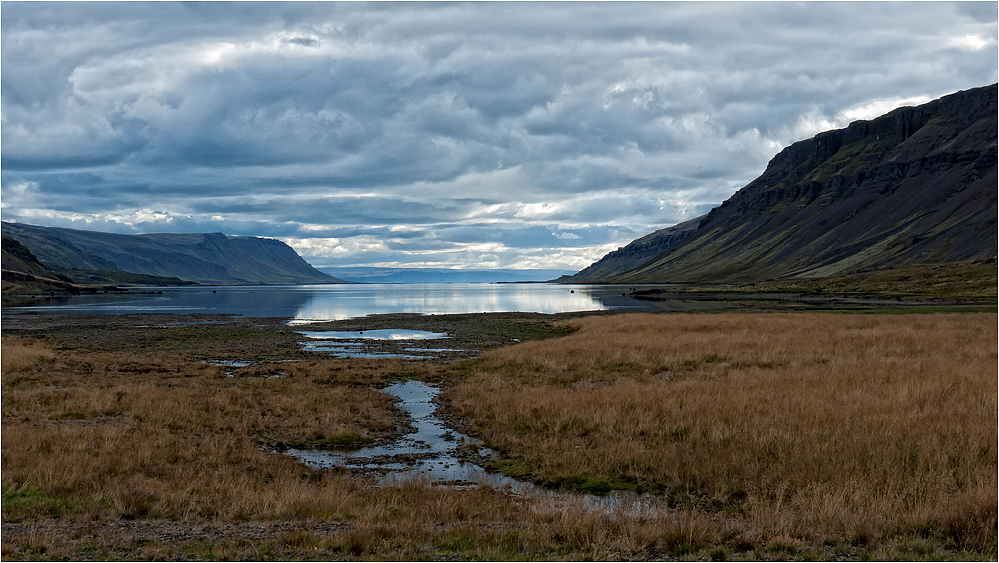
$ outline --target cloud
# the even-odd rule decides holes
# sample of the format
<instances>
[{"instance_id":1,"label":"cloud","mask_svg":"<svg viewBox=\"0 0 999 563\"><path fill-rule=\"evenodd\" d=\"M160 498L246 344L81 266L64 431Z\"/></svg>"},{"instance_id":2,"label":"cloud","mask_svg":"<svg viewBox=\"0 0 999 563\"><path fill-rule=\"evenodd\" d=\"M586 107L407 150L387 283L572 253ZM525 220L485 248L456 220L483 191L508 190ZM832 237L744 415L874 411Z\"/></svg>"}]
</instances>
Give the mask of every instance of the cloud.
<instances>
[{"instance_id":1,"label":"cloud","mask_svg":"<svg viewBox=\"0 0 999 563\"><path fill-rule=\"evenodd\" d=\"M272 236L295 242L305 258L327 264L422 264L581 267L642 234L701 214L753 179L782 147L818 132L997 79L996 10L967 3L543 3L524 5L500 3L97 3L2 3L2 16L2 154L4 219L133 232L150 229Z\"/></svg>"}]
</instances>

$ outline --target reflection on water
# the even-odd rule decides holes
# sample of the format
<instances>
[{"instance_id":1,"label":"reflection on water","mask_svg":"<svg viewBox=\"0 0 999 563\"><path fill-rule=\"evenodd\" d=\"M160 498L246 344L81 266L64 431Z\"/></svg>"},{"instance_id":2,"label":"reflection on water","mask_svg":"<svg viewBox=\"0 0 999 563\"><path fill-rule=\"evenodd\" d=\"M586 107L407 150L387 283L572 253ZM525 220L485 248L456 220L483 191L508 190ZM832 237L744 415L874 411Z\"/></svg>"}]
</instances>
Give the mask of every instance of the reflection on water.
<instances>
[{"instance_id":1,"label":"reflection on water","mask_svg":"<svg viewBox=\"0 0 999 563\"><path fill-rule=\"evenodd\" d=\"M418 381L407 381L388 386L383 391L400 399L399 405L410 417L410 421L415 430L393 443L383 446L371 447L349 452L309 450L287 450L287 454L314 468L326 468L335 465L348 468L378 470L382 472L381 483L392 484L408 479L423 479L431 482L456 484L484 483L493 486L518 487L524 484L498 474L489 474L476 465L460 461L457 456L457 447L469 440L466 436L448 428L435 414L436 406L431 402L439 390Z\"/></svg>"},{"instance_id":2,"label":"reflection on water","mask_svg":"<svg viewBox=\"0 0 999 563\"><path fill-rule=\"evenodd\" d=\"M620 308L649 308L648 303L620 296L621 289L604 286L570 286L550 284L417 284L409 285L373 284L366 286L341 286L330 292L314 295L296 314L296 320L339 320L377 313L407 313L440 314L488 312L529 312L552 313Z\"/></svg>"},{"instance_id":3,"label":"reflection on water","mask_svg":"<svg viewBox=\"0 0 999 563\"><path fill-rule=\"evenodd\" d=\"M364 358L384 358L423 359L427 356L404 354L383 351L374 351L365 346L364 341L374 340L383 341L405 341L441 339L450 337L445 333L439 333L407 329L375 329L363 331L298 331L311 341L302 343L303 350L317 352L327 352L337 357Z\"/></svg>"},{"instance_id":4,"label":"reflection on water","mask_svg":"<svg viewBox=\"0 0 999 563\"><path fill-rule=\"evenodd\" d=\"M26 306L4 306L4 314L46 313L107 314L152 313L176 313L231 314L255 317L292 317L294 322L337 320L387 313L411 313L434 314L490 312L527 312L550 313L611 309L649 309L651 304L621 295L627 287L541 284L336 284L331 285L195 287L137 289L130 293L77 296L43 299Z\"/></svg>"},{"instance_id":5,"label":"reflection on water","mask_svg":"<svg viewBox=\"0 0 999 563\"><path fill-rule=\"evenodd\" d=\"M412 360L424 359L428 356L422 356L389 352L373 351L367 347L354 342L322 341L310 342L302 343L302 349L306 351L327 353L334 357L343 358L367 358L371 359L382 358L392 358Z\"/></svg>"},{"instance_id":6,"label":"reflection on water","mask_svg":"<svg viewBox=\"0 0 999 563\"><path fill-rule=\"evenodd\" d=\"M312 339L338 339L379 340L422 340L448 338L447 333L437 333L426 331L403 329L377 329L364 331L299 331L302 335Z\"/></svg>"},{"instance_id":7,"label":"reflection on water","mask_svg":"<svg viewBox=\"0 0 999 563\"><path fill-rule=\"evenodd\" d=\"M590 510L597 510L623 516L646 517L667 506L656 497L625 491L613 491L604 496L547 489L526 481L519 481L499 473L489 473L479 466L459 460L457 451L460 446L472 442L467 436L448 427L436 414L436 407L432 402L439 389L414 380L394 384L382 390L400 399L399 406L409 415L414 431L387 445L360 449L351 452L289 449L284 452L312 468L323 469L334 466L376 472L381 485L394 486L412 482L453 487L485 486L518 496L531 498L536 501L535 510L563 513L567 505L575 505ZM479 447L478 454L484 457L496 456L489 448Z\"/></svg>"}]
</instances>

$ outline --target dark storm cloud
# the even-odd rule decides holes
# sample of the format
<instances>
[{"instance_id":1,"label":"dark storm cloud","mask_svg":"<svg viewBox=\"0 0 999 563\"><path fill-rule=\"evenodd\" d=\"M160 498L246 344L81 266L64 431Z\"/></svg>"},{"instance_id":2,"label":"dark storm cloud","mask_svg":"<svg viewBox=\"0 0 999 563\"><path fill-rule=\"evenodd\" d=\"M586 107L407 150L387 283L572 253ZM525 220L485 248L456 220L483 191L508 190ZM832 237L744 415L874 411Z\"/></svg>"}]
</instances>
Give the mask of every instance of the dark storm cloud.
<instances>
[{"instance_id":1,"label":"dark storm cloud","mask_svg":"<svg viewBox=\"0 0 999 563\"><path fill-rule=\"evenodd\" d=\"M418 264L577 268L644 233L703 213L759 174L782 145L878 112L997 80L995 3L373 3L2 3L2 205L5 220L122 231L212 231L282 237L308 257L329 264Z\"/></svg>"}]
</instances>

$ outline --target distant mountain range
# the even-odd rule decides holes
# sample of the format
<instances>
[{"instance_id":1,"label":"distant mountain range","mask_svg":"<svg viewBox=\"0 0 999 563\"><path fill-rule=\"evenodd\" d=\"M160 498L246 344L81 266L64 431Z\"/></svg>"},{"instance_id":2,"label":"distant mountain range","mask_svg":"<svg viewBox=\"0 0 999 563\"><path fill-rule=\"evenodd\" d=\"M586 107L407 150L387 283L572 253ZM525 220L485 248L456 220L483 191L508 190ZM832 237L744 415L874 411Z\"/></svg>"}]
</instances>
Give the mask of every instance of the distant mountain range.
<instances>
[{"instance_id":1,"label":"distant mountain range","mask_svg":"<svg viewBox=\"0 0 999 563\"><path fill-rule=\"evenodd\" d=\"M645 236L612 253L577 274L559 279L564 282L653 283L692 282L751 282L772 279L819 277L904 265L931 264L995 258L997 254L997 85L952 94L920 106L900 108L876 119L851 123L847 128L825 132L785 148L771 160L763 174L704 216Z\"/></svg>"},{"instance_id":2,"label":"distant mountain range","mask_svg":"<svg viewBox=\"0 0 999 563\"><path fill-rule=\"evenodd\" d=\"M129 235L1 222L4 240L4 279L16 267L29 270L36 267L24 259L13 243L25 248L52 278L79 284L109 283L113 284L180 285L192 282L217 285L302 284L346 283L339 279L319 271L310 265L289 246L279 240L251 237L230 237L220 233L182 234L151 234ZM20 274L33 275L28 270ZM12 250L8 258L8 245Z\"/></svg>"},{"instance_id":3,"label":"distant mountain range","mask_svg":"<svg viewBox=\"0 0 999 563\"><path fill-rule=\"evenodd\" d=\"M485 270L464 270L440 268L399 268L355 267L335 268L323 268L326 272L348 281L366 283L487 283L520 282L537 282L546 281L568 272L565 270L527 270L507 269Z\"/></svg>"}]
</instances>

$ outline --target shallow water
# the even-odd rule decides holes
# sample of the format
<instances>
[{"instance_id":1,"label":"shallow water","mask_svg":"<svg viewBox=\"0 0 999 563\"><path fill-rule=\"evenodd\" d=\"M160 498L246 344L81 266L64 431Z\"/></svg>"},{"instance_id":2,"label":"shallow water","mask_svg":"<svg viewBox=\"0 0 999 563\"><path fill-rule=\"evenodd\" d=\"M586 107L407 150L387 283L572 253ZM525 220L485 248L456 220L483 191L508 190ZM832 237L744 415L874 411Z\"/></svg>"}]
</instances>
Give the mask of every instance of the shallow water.
<instances>
[{"instance_id":1,"label":"shallow water","mask_svg":"<svg viewBox=\"0 0 999 563\"><path fill-rule=\"evenodd\" d=\"M426 356L421 356L409 354L402 354L390 352L381 352L376 350L372 350L357 343L343 342L333 342L319 341L317 342L308 342L302 343L302 349L306 351L326 353L334 357L345 358L367 358L371 359L384 358L392 358L412 360L426 359Z\"/></svg>"},{"instance_id":2,"label":"shallow water","mask_svg":"<svg viewBox=\"0 0 999 563\"><path fill-rule=\"evenodd\" d=\"M547 489L530 482L520 481L499 473L491 473L479 466L458 460L457 447L471 441L469 437L448 427L436 414L436 405L432 402L439 390L415 379L392 385L382 390L400 399L399 405L410 417L415 430L390 444L351 451L297 450L289 449L284 452L312 468L321 469L337 466L351 469L368 470L380 473L379 483L387 487L413 482L440 486L459 487L485 486L518 496L531 498L541 502L533 508L537 510L562 510L566 504L570 504L601 511L637 516L646 515L665 506L660 499L627 491L614 491L604 496ZM483 446L478 451L481 456L490 457L496 454Z\"/></svg>"},{"instance_id":3,"label":"shallow water","mask_svg":"<svg viewBox=\"0 0 999 563\"><path fill-rule=\"evenodd\" d=\"M437 333L426 331L403 329L377 329L361 331L298 331L302 335L312 339L336 339L381 340L422 340L448 338L447 333Z\"/></svg>"},{"instance_id":4,"label":"shallow water","mask_svg":"<svg viewBox=\"0 0 999 563\"><path fill-rule=\"evenodd\" d=\"M409 416L415 430L390 444L351 451L287 450L287 454L314 468L326 468L334 466L356 469L378 470L384 472L380 480L384 485L410 480L421 480L433 483L454 485L483 484L499 488L519 489L525 487L535 487L499 474L489 474L481 467L458 460L457 447L471 441L469 437L448 427L435 415L436 407L432 401L439 390L418 381L406 381L386 387L383 391L400 399L399 405ZM481 451L485 455L491 452Z\"/></svg>"},{"instance_id":5,"label":"shallow water","mask_svg":"<svg viewBox=\"0 0 999 563\"><path fill-rule=\"evenodd\" d=\"M302 343L302 349L307 351L328 353L335 357L348 358L394 358L412 360L426 359L427 356L400 353L373 349L365 345L364 341L404 341L427 340L449 338L448 334L417 330L403 329L376 329L361 331L300 331L298 333L311 340ZM407 348L406 351L415 352L428 351L417 348ZM449 349L435 349L439 351L453 351Z\"/></svg>"}]
</instances>

